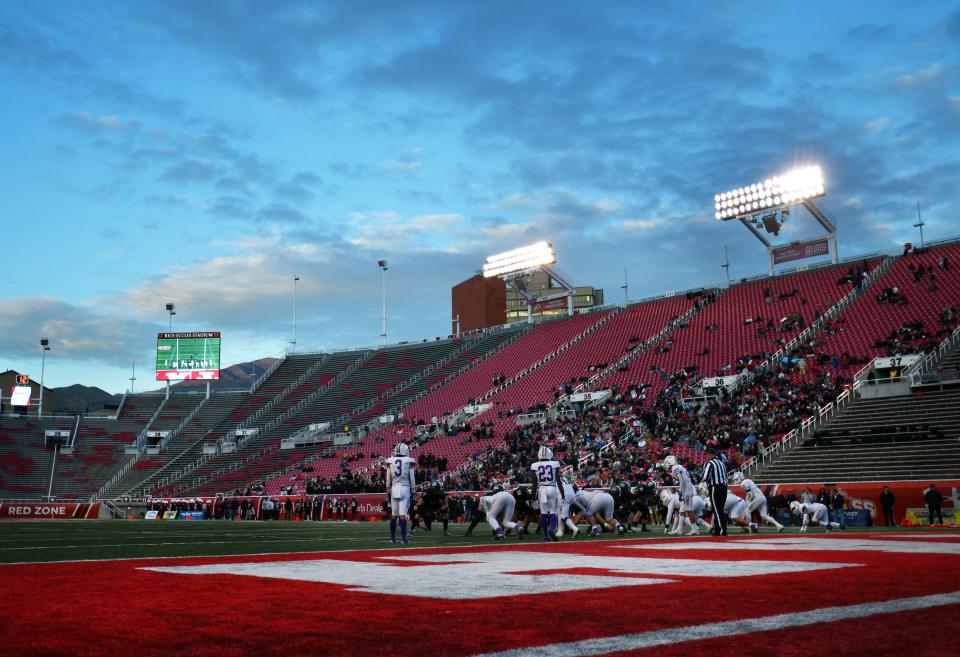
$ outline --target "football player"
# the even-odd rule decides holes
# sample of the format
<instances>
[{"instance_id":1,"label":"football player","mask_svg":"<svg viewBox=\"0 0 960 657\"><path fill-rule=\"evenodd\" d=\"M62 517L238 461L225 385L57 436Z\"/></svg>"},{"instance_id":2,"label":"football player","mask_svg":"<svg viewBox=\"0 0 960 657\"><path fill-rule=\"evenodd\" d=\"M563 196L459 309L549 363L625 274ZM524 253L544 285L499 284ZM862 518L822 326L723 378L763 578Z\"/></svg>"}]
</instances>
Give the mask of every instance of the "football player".
<instances>
[{"instance_id":1,"label":"football player","mask_svg":"<svg viewBox=\"0 0 960 657\"><path fill-rule=\"evenodd\" d=\"M419 515L423 520L425 528L429 531L432 531L432 524L434 520L440 520L444 528L443 532L445 536L449 536L449 516L447 494L440 480L434 480L426 489L423 493L419 505Z\"/></svg>"},{"instance_id":2,"label":"football player","mask_svg":"<svg viewBox=\"0 0 960 657\"><path fill-rule=\"evenodd\" d=\"M562 477L561 482L564 492L563 500L560 505L559 514L559 525L556 533L558 537L564 536L564 527L570 528L571 538L576 538L580 530L571 518L571 505L577 510L579 510L578 506L575 501L576 494L579 488L565 477Z\"/></svg>"},{"instance_id":3,"label":"football player","mask_svg":"<svg viewBox=\"0 0 960 657\"><path fill-rule=\"evenodd\" d=\"M521 523L525 532L529 532L529 525L533 523L539 523L539 509L535 507L537 503L533 500L532 489L526 485L518 485L514 491L514 497L516 501L516 510L517 522Z\"/></svg>"},{"instance_id":4,"label":"football player","mask_svg":"<svg viewBox=\"0 0 960 657\"><path fill-rule=\"evenodd\" d=\"M595 537L600 535L602 531L616 532L622 535L626 529L614 518L615 501L613 496L610 492L597 490L593 491L580 490L575 499L576 503L584 509L584 517L591 526L589 531L590 535Z\"/></svg>"},{"instance_id":5,"label":"football player","mask_svg":"<svg viewBox=\"0 0 960 657\"><path fill-rule=\"evenodd\" d=\"M747 509L745 501L734 493L728 490L724 511L730 521L739 526L746 532L753 533L757 533L757 525L751 522ZM705 501L705 508L709 506Z\"/></svg>"},{"instance_id":6,"label":"football player","mask_svg":"<svg viewBox=\"0 0 960 657\"><path fill-rule=\"evenodd\" d=\"M766 497L759 487L750 479L743 479L740 484L741 488L746 492L746 499L747 511L750 515L752 520L752 515L755 511L761 520L776 527L778 533L782 533L785 527L768 513Z\"/></svg>"},{"instance_id":7,"label":"football player","mask_svg":"<svg viewBox=\"0 0 960 657\"><path fill-rule=\"evenodd\" d=\"M653 480L644 482L637 482L630 488L630 492L632 499L631 514L628 519L629 524L628 529L634 529L638 524L641 527L640 532L649 532L647 524L653 524L653 517L651 511L651 507L655 507L656 484Z\"/></svg>"},{"instance_id":8,"label":"football player","mask_svg":"<svg viewBox=\"0 0 960 657\"><path fill-rule=\"evenodd\" d=\"M504 536L504 530L517 532L518 539L522 539L524 532L523 526L513 522L514 513L516 502L512 494L505 490L499 483L490 493L480 498L478 505L478 516L482 513L492 528L494 540L501 540ZM471 530L476 523L472 522Z\"/></svg>"},{"instance_id":9,"label":"football player","mask_svg":"<svg viewBox=\"0 0 960 657\"><path fill-rule=\"evenodd\" d=\"M537 452L538 461L532 464L531 468L534 473L534 486L537 490L540 509L540 527L544 541L554 541L558 540L556 533L558 526L559 503L564 499L564 490L558 486L560 474L560 463L554 459L552 449L542 445Z\"/></svg>"},{"instance_id":10,"label":"football player","mask_svg":"<svg viewBox=\"0 0 960 657\"><path fill-rule=\"evenodd\" d=\"M697 494L688 472L682 464L678 463L676 457L672 455L669 455L663 459L663 464L671 474L678 485L678 493L680 500L679 512L685 516L689 522L692 528L689 534L694 535L699 534L699 528L696 527L696 519L693 509L693 497Z\"/></svg>"},{"instance_id":11,"label":"football player","mask_svg":"<svg viewBox=\"0 0 960 657\"><path fill-rule=\"evenodd\" d=\"M790 503L790 508L793 513L803 516L802 525L800 531L802 534L806 531L811 520L823 527L829 532L834 528L838 528L845 531L846 527L843 523L829 521L829 512L826 506L820 503L803 503L795 501Z\"/></svg>"},{"instance_id":12,"label":"football player","mask_svg":"<svg viewBox=\"0 0 960 657\"><path fill-rule=\"evenodd\" d=\"M409 448L407 444L401 442L396 445L393 456L386 460L385 465L387 472L386 484L387 492L391 500L391 511L390 528L391 542L396 544L396 532L398 521L400 526L402 543L407 544L407 524L411 494L416 489L415 460L409 456Z\"/></svg>"},{"instance_id":13,"label":"football player","mask_svg":"<svg viewBox=\"0 0 960 657\"><path fill-rule=\"evenodd\" d=\"M665 489L661 491L661 502L666 509L665 532L671 535L680 535L685 527L689 527L690 531L686 535L699 535L699 528L709 529L710 525L703 520L704 501L700 496L694 495L691 504L691 508L697 525L691 523L687 514L680 513L681 503L679 493Z\"/></svg>"}]
</instances>

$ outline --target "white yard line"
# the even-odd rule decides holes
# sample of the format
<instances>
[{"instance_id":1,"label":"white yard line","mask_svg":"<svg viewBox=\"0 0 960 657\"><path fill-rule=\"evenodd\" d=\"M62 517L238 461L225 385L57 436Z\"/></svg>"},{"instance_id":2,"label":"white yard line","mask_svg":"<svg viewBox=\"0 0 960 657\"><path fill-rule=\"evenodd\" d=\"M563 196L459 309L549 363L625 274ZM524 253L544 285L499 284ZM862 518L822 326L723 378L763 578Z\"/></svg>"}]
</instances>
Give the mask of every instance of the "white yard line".
<instances>
[{"instance_id":1,"label":"white yard line","mask_svg":"<svg viewBox=\"0 0 960 657\"><path fill-rule=\"evenodd\" d=\"M828 607L807 611L689 626L631 634L626 634L480 654L473 657L586 657L715 638L725 638L829 622L843 621L881 614L886 614L960 604L960 590L948 593L836 607Z\"/></svg>"}]
</instances>

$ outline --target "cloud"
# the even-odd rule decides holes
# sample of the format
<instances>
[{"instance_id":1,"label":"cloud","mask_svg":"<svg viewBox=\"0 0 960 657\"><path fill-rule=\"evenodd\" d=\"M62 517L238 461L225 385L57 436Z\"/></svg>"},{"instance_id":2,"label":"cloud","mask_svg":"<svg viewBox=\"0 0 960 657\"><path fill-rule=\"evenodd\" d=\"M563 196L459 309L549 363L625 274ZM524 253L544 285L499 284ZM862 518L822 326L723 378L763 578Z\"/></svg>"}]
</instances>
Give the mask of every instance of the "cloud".
<instances>
[{"instance_id":1,"label":"cloud","mask_svg":"<svg viewBox=\"0 0 960 657\"><path fill-rule=\"evenodd\" d=\"M127 120L115 115L108 115L94 116L86 112L75 112L60 117L61 123L75 129L92 134L103 133L119 133L136 130L138 126L137 121Z\"/></svg>"},{"instance_id":2,"label":"cloud","mask_svg":"<svg viewBox=\"0 0 960 657\"><path fill-rule=\"evenodd\" d=\"M51 357L94 361L123 366L141 352L142 342L149 338L155 327L145 322L122 318L86 307L71 304L49 297L21 297L0 301L0 351L11 358L32 358L38 354L38 337L48 337L51 342Z\"/></svg>"},{"instance_id":3,"label":"cloud","mask_svg":"<svg viewBox=\"0 0 960 657\"><path fill-rule=\"evenodd\" d=\"M900 76L893 82L896 86L905 88L925 86L940 79L944 71L942 67L939 63L934 63L927 67L914 73Z\"/></svg>"}]
</instances>

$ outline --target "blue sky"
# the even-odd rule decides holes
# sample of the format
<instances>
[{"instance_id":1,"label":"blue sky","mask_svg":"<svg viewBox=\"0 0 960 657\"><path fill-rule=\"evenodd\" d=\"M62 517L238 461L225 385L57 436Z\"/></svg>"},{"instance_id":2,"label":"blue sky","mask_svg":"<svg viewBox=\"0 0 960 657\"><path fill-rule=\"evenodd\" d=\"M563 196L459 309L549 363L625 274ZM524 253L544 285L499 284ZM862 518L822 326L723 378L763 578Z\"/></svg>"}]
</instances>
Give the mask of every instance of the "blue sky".
<instances>
[{"instance_id":1,"label":"blue sky","mask_svg":"<svg viewBox=\"0 0 960 657\"><path fill-rule=\"evenodd\" d=\"M177 304L176 330L223 330L225 364L284 352L291 338L293 275L298 282L298 347L311 351L379 343L380 258L387 258L390 341L448 334L451 286L477 270L485 255L546 238L555 244L561 270L578 283L603 287L609 301L618 301L625 266L631 298L721 282L722 245L729 246L732 277L763 273L766 254L745 228L713 220L712 194L803 164L818 163L826 170L828 195L821 203L838 221L841 256L890 249L919 236L911 225L920 200L928 241L960 235L960 8L954 3L848 2L612 3L284 2L5 2L0 7L1 214L7 254L0 278L0 366L39 376L39 337L51 338L47 385L89 384L117 392L127 388L131 361L137 361L138 389L151 387L154 334L167 326L166 301ZM784 241L817 234L813 223L796 214L782 234Z\"/></svg>"}]
</instances>

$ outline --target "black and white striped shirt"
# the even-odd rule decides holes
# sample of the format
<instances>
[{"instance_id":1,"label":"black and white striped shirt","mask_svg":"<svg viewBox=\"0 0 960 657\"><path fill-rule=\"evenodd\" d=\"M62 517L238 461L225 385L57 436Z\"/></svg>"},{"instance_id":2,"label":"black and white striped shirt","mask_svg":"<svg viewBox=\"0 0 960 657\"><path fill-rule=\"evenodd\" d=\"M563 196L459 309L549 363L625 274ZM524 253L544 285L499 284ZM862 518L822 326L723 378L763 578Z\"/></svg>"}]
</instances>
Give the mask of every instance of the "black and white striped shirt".
<instances>
[{"instance_id":1,"label":"black and white striped shirt","mask_svg":"<svg viewBox=\"0 0 960 657\"><path fill-rule=\"evenodd\" d=\"M704 467L702 481L706 482L710 486L727 483L727 473L726 466L718 455L708 462Z\"/></svg>"}]
</instances>

